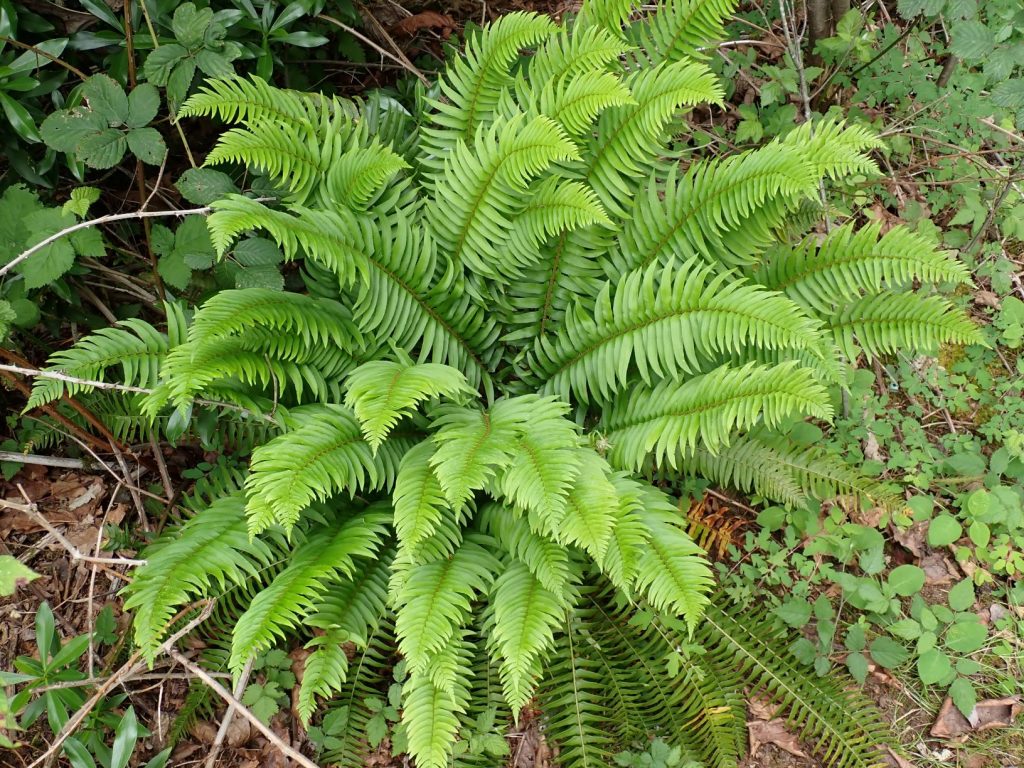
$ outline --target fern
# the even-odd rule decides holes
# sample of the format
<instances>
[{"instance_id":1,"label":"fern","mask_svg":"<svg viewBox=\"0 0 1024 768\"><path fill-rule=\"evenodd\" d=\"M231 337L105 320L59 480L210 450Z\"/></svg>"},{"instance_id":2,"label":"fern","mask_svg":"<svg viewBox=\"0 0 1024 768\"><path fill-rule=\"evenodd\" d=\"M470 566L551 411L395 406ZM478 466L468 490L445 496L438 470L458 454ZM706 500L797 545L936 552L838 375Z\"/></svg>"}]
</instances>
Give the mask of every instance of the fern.
<instances>
[{"instance_id":1,"label":"fern","mask_svg":"<svg viewBox=\"0 0 1024 768\"><path fill-rule=\"evenodd\" d=\"M371 713L365 703L402 656L402 731L419 768L448 767L481 709L517 718L536 696L563 766L605 766L624 741L662 733L717 768L734 764L741 750L738 687L745 677L782 697L794 721L842 768L869 760L856 702L813 684L758 643L780 642L752 618L740 638L711 598L711 572L671 492L690 476L794 505L845 494L885 504L884 491L820 449L791 445L778 431L798 418L829 419L834 386L860 357L979 339L967 316L931 291L934 282L964 283L964 267L912 233L842 225L824 238L806 238L822 188L878 172L870 154L881 145L868 130L833 120L808 122L760 149L712 159L695 150L682 167L675 139L689 133L686 110L722 100L723 87L702 59L736 6L729 0L667 0L651 14L628 0L592 0L562 26L541 15L515 12L473 33L430 92L407 104L379 93L351 101L278 89L257 78L214 80L189 99L182 113L230 123L207 162L245 166L276 192L265 200L235 193L212 203L207 227L220 257L251 231L263 230L278 244L306 291L223 290L189 313L169 307L167 333L136 320L91 335L50 362L76 378L99 379L119 365L125 382L153 392L125 403L76 387L124 424L141 414L146 428L197 437L217 450L234 440L248 467L198 488L192 518L154 543L128 589L138 644L151 659L177 610L198 598L216 596L221 662L234 670L284 637L299 637L311 653L297 704L300 717L314 723L318 704L347 707L341 762L358 765ZM41 383L34 404L60 396L64 385Z\"/></svg>"}]
</instances>

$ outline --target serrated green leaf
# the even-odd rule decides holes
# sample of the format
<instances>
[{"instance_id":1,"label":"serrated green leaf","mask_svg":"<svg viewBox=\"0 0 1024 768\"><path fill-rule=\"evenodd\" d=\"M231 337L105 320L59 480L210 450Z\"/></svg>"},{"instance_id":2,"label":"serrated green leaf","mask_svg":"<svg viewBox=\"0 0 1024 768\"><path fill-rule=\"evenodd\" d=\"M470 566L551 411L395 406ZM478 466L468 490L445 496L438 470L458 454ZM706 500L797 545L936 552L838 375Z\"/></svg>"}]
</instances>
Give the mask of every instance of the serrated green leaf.
<instances>
[{"instance_id":1,"label":"serrated green leaf","mask_svg":"<svg viewBox=\"0 0 1024 768\"><path fill-rule=\"evenodd\" d=\"M198 53L195 58L195 62L200 70L209 77L220 78L228 78L236 74L229 58L222 53L205 48Z\"/></svg>"},{"instance_id":2,"label":"serrated green leaf","mask_svg":"<svg viewBox=\"0 0 1024 768\"><path fill-rule=\"evenodd\" d=\"M144 162L151 165L160 165L166 154L166 146L162 137L156 129L149 127L131 129L127 134L127 145L134 155Z\"/></svg>"},{"instance_id":3,"label":"serrated green leaf","mask_svg":"<svg viewBox=\"0 0 1024 768\"><path fill-rule=\"evenodd\" d=\"M74 248L68 238L64 237L57 240L38 251L15 268L24 277L26 289L36 289L53 282L70 269L74 265L75 253ZM31 214L26 218L25 223L30 232L35 233L26 243L26 248L40 242L55 233L75 223L73 217L62 213L59 209L45 209Z\"/></svg>"},{"instance_id":4,"label":"serrated green leaf","mask_svg":"<svg viewBox=\"0 0 1024 768\"><path fill-rule=\"evenodd\" d=\"M192 269L206 269L212 266L215 256L206 225L205 217L197 216L189 216L182 221L175 233L175 242L174 249Z\"/></svg>"},{"instance_id":5,"label":"serrated green leaf","mask_svg":"<svg viewBox=\"0 0 1024 768\"><path fill-rule=\"evenodd\" d=\"M180 290L185 290L191 278L192 270L181 253L175 250L168 254L159 258L157 268L162 280L166 283Z\"/></svg>"},{"instance_id":6,"label":"serrated green leaf","mask_svg":"<svg viewBox=\"0 0 1024 768\"><path fill-rule=\"evenodd\" d=\"M216 200L239 191L237 187L228 175L220 171L208 168L192 168L184 172L175 185L184 198L195 205L208 205Z\"/></svg>"},{"instance_id":7,"label":"serrated green leaf","mask_svg":"<svg viewBox=\"0 0 1024 768\"><path fill-rule=\"evenodd\" d=\"M87 214L89 209L99 198L101 193L99 189L89 186L76 187L71 191L69 200L63 205L62 210L65 213L72 213L80 218L84 218Z\"/></svg>"},{"instance_id":8,"label":"serrated green leaf","mask_svg":"<svg viewBox=\"0 0 1024 768\"><path fill-rule=\"evenodd\" d=\"M191 59L185 58L175 65L166 84L166 93L172 108L172 112L176 112L185 99L196 73L196 63Z\"/></svg>"},{"instance_id":9,"label":"serrated green leaf","mask_svg":"<svg viewBox=\"0 0 1024 768\"><path fill-rule=\"evenodd\" d=\"M966 620L956 622L950 626L944 638L944 643L947 648L958 653L974 653L984 646L988 636L987 628L977 620Z\"/></svg>"},{"instance_id":10,"label":"serrated green leaf","mask_svg":"<svg viewBox=\"0 0 1024 768\"><path fill-rule=\"evenodd\" d=\"M960 712L966 718L970 718L973 712L977 702L977 694L974 686L967 678L959 677L951 685L948 693L954 704Z\"/></svg>"},{"instance_id":11,"label":"serrated green leaf","mask_svg":"<svg viewBox=\"0 0 1024 768\"><path fill-rule=\"evenodd\" d=\"M181 4L175 12L172 19L172 30L178 42L183 46L189 49L193 49L203 44L207 30L214 18L214 11L208 8L197 9L193 2Z\"/></svg>"},{"instance_id":12,"label":"serrated green leaf","mask_svg":"<svg viewBox=\"0 0 1024 768\"><path fill-rule=\"evenodd\" d=\"M69 234L69 239L76 253L81 256L86 256L94 258L101 258L106 255L106 246L103 239L102 233L96 228L85 228Z\"/></svg>"},{"instance_id":13,"label":"serrated green leaf","mask_svg":"<svg viewBox=\"0 0 1024 768\"><path fill-rule=\"evenodd\" d=\"M954 611L965 611L971 609L975 602L975 592L973 582L969 577L959 582L951 588L948 594L948 601L950 609Z\"/></svg>"},{"instance_id":14,"label":"serrated green leaf","mask_svg":"<svg viewBox=\"0 0 1024 768\"><path fill-rule=\"evenodd\" d=\"M952 666L948 656L937 649L929 649L918 658L917 666L920 680L927 685L939 683L947 678L952 673Z\"/></svg>"},{"instance_id":15,"label":"serrated green leaf","mask_svg":"<svg viewBox=\"0 0 1024 768\"><path fill-rule=\"evenodd\" d=\"M1000 83L991 90L991 99L996 105L1010 109L1016 110L1024 107L1024 78L1014 78Z\"/></svg>"},{"instance_id":16,"label":"serrated green leaf","mask_svg":"<svg viewBox=\"0 0 1024 768\"><path fill-rule=\"evenodd\" d=\"M955 518L947 514L943 514L934 518L929 525L927 536L928 544L933 547L946 546L958 540L962 534L962 526Z\"/></svg>"},{"instance_id":17,"label":"serrated green leaf","mask_svg":"<svg viewBox=\"0 0 1024 768\"><path fill-rule=\"evenodd\" d=\"M113 126L125 125L129 117L129 103L127 95L121 85L107 75L99 74L88 78L82 86L82 95L85 102L90 109L104 119L108 125Z\"/></svg>"},{"instance_id":18,"label":"serrated green leaf","mask_svg":"<svg viewBox=\"0 0 1024 768\"><path fill-rule=\"evenodd\" d=\"M128 96L129 106L129 115L126 123L129 128L140 128L146 126L155 118L160 106L160 100L159 93L154 85L148 83L144 83L137 86Z\"/></svg>"},{"instance_id":19,"label":"serrated green leaf","mask_svg":"<svg viewBox=\"0 0 1024 768\"><path fill-rule=\"evenodd\" d=\"M149 53L143 67L144 74L151 83L161 86L167 86L176 65L188 56L188 51L182 46L178 44L163 45Z\"/></svg>"},{"instance_id":20,"label":"serrated green leaf","mask_svg":"<svg viewBox=\"0 0 1024 768\"><path fill-rule=\"evenodd\" d=\"M98 169L105 169L113 167L122 159L127 149L127 141L123 132L114 128L105 128L84 136L78 144L77 148L78 158L88 166Z\"/></svg>"},{"instance_id":21,"label":"serrated green leaf","mask_svg":"<svg viewBox=\"0 0 1024 768\"><path fill-rule=\"evenodd\" d=\"M887 637L882 636L875 639L871 644L869 650L872 659L881 666L887 669L893 669L904 663L910 658L910 653L902 644L898 643Z\"/></svg>"},{"instance_id":22,"label":"serrated green leaf","mask_svg":"<svg viewBox=\"0 0 1024 768\"><path fill-rule=\"evenodd\" d=\"M105 125L103 119L97 114L85 109L77 108L73 110L60 110L52 113L46 117L40 127L40 134L45 144L58 152L71 153L76 152L79 145L86 137L104 129Z\"/></svg>"},{"instance_id":23,"label":"serrated green leaf","mask_svg":"<svg viewBox=\"0 0 1024 768\"><path fill-rule=\"evenodd\" d=\"M977 20L971 20L954 25L951 34L952 38L950 48L952 53L967 62L974 62L985 58L992 52L995 46L995 39L994 34L986 24Z\"/></svg>"}]
</instances>

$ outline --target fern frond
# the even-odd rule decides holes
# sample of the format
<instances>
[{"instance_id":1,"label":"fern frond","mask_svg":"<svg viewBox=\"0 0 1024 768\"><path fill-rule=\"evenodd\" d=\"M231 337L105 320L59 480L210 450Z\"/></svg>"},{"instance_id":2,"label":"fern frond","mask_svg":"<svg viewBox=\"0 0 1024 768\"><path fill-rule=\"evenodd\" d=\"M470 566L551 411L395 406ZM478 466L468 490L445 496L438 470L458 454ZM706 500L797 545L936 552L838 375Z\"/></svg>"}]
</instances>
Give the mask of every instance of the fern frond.
<instances>
[{"instance_id":1,"label":"fern frond","mask_svg":"<svg viewBox=\"0 0 1024 768\"><path fill-rule=\"evenodd\" d=\"M648 174L662 150L663 133L681 107L708 102L719 103L724 96L717 79L706 66L690 61L681 61L641 70L627 78L626 83L636 104L613 107L602 112L598 121L596 141L592 142L585 160L588 183L594 188L607 211L618 216L625 216L628 212L622 201L632 199L635 189L635 180Z\"/></svg>"},{"instance_id":2,"label":"fern frond","mask_svg":"<svg viewBox=\"0 0 1024 768\"><path fill-rule=\"evenodd\" d=\"M436 476L431 464L435 447L428 441L423 441L405 454L400 465L393 494L394 514L394 524L397 535L403 549L411 551L425 539L433 535L448 505L441 485Z\"/></svg>"},{"instance_id":3,"label":"fern frond","mask_svg":"<svg viewBox=\"0 0 1024 768\"><path fill-rule=\"evenodd\" d=\"M529 80L535 83L549 83L596 71L606 71L626 53L628 46L622 39L621 29L614 31L602 25L585 23L579 14L571 32L563 27L547 37L528 61ZM593 11L595 6L591 3L584 6L583 15L588 6Z\"/></svg>"},{"instance_id":4,"label":"fern frond","mask_svg":"<svg viewBox=\"0 0 1024 768\"><path fill-rule=\"evenodd\" d=\"M615 525L619 504L617 490L610 477L611 472L607 462L591 449L581 448L576 451L578 458L578 469L573 483L568 492L563 514L556 517L540 517L546 533L565 543L575 544L589 553L596 563L601 564L609 546Z\"/></svg>"},{"instance_id":5,"label":"fern frond","mask_svg":"<svg viewBox=\"0 0 1024 768\"><path fill-rule=\"evenodd\" d=\"M357 211L363 211L378 192L383 184L399 172L410 167L405 159L375 139L369 145L354 147L332 160L325 179L325 195L332 203Z\"/></svg>"},{"instance_id":6,"label":"fern frond","mask_svg":"<svg viewBox=\"0 0 1024 768\"><path fill-rule=\"evenodd\" d=\"M456 263L463 264L479 276L492 279L507 279L518 274L515 266L504 263L502 247L509 235L511 216L518 213L529 182L553 163L578 158L577 148L551 118L541 115L530 119L519 115L478 129L472 142L459 141L445 163L443 175L438 178L435 195L428 204L427 215L439 244L450 254Z\"/></svg>"},{"instance_id":7,"label":"fern frond","mask_svg":"<svg viewBox=\"0 0 1024 768\"><path fill-rule=\"evenodd\" d=\"M867 478L850 468L840 459L817 447L802 447L762 429L756 429L745 435L736 437L716 454L699 448L684 464L686 468L716 483L748 493L752 492L796 508L802 506L811 498L826 499L843 493L866 498L874 505L892 506L895 500L875 481Z\"/></svg>"},{"instance_id":8,"label":"fern frond","mask_svg":"<svg viewBox=\"0 0 1024 768\"><path fill-rule=\"evenodd\" d=\"M334 493L345 490L352 494L365 487L376 487L383 480L385 456L379 452L375 455L365 440L355 418L346 407L334 405L322 405L293 410L289 418L293 428L253 451L246 491L250 498L248 506L250 532L255 535L275 522L290 530L303 510L315 500L323 501Z\"/></svg>"},{"instance_id":9,"label":"fern frond","mask_svg":"<svg viewBox=\"0 0 1024 768\"><path fill-rule=\"evenodd\" d=\"M871 359L901 349L928 351L933 350L943 343L975 344L986 345L986 341L978 328L968 316L943 297L885 291L848 304L837 316L825 320L841 351L851 360L855 360L860 349Z\"/></svg>"},{"instance_id":10,"label":"fern frond","mask_svg":"<svg viewBox=\"0 0 1024 768\"><path fill-rule=\"evenodd\" d=\"M494 621L489 641L493 646L493 651L500 659L499 669L506 700L516 718L532 696L536 681L541 672L543 659L554 643L554 631L563 621L565 606L559 595L546 589L524 563L513 563L496 581L489 603L494 611Z\"/></svg>"},{"instance_id":11,"label":"fern frond","mask_svg":"<svg viewBox=\"0 0 1024 768\"><path fill-rule=\"evenodd\" d=\"M591 130L596 117L608 108L636 104L632 94L617 76L609 72L591 71L563 76L556 80L549 81L540 89L521 78L517 81L518 101L528 113L548 116L562 127L569 136L578 141Z\"/></svg>"},{"instance_id":12,"label":"fern frond","mask_svg":"<svg viewBox=\"0 0 1024 768\"><path fill-rule=\"evenodd\" d=\"M285 631L302 623L313 607L317 597L342 578L353 575L355 557L372 558L380 545L385 523L390 517L389 510L371 508L352 515L343 513L322 528L311 532L305 542L295 548L290 557L288 566L254 598L248 609L239 619L232 633L230 668L237 674L250 658L270 647L277 637L284 637Z\"/></svg>"},{"instance_id":13,"label":"fern frond","mask_svg":"<svg viewBox=\"0 0 1024 768\"><path fill-rule=\"evenodd\" d=\"M344 644L350 639L343 631L331 628L321 635L313 637L305 646L310 653L305 660L302 678L298 693L296 710L303 725L307 728L317 706L317 697L328 698L332 693L341 689L347 678L349 661Z\"/></svg>"},{"instance_id":14,"label":"fern frond","mask_svg":"<svg viewBox=\"0 0 1024 768\"><path fill-rule=\"evenodd\" d=\"M127 319L119 322L117 326L101 329L80 339L72 348L55 353L49 360L46 370L63 373L71 377L94 381L104 381L108 369L119 365L121 369L121 384L145 388L152 387L158 380L162 360L171 347L168 336L141 319ZM34 409L60 398L65 394L70 397L94 388L85 385L40 377L36 379L25 409ZM168 314L169 323L174 323L173 316Z\"/></svg>"},{"instance_id":15,"label":"fern frond","mask_svg":"<svg viewBox=\"0 0 1024 768\"><path fill-rule=\"evenodd\" d=\"M614 473L611 478L618 498L618 505L614 513L615 519L606 553L600 565L601 571L623 595L630 595L641 557L646 550L652 531L647 527L641 512L647 497L642 484L621 473Z\"/></svg>"},{"instance_id":16,"label":"fern frond","mask_svg":"<svg viewBox=\"0 0 1024 768\"><path fill-rule=\"evenodd\" d=\"M332 101L318 94L314 95L274 87L258 76L253 75L246 79L239 77L206 80L197 92L186 100L179 113L179 117L216 117L225 123L242 123L253 124L272 121L297 127L319 121L317 116L325 112L343 112L342 102L336 98Z\"/></svg>"},{"instance_id":17,"label":"fern frond","mask_svg":"<svg viewBox=\"0 0 1024 768\"><path fill-rule=\"evenodd\" d=\"M782 705L787 720L797 729L797 737L813 746L827 768L875 768L887 764L879 745L884 744L887 736L873 706L860 694L844 690L827 678L819 678L801 669L776 649L785 646L786 640L767 620L748 608L730 611L711 605L697 634L710 656L731 661L739 670L746 684L765 693Z\"/></svg>"},{"instance_id":18,"label":"fern frond","mask_svg":"<svg viewBox=\"0 0 1024 768\"><path fill-rule=\"evenodd\" d=\"M639 386L613 401L598 426L610 446L608 455L612 465L633 471L642 467L649 453L653 450L655 463L677 467L680 457L691 453L699 442L711 453L728 444L733 431L746 429L762 421L770 429L792 415L809 415L824 419L830 418L832 411L829 393L816 379L812 371L789 363L768 367L752 363L740 368L724 366L681 383L667 380L653 388Z\"/></svg>"},{"instance_id":19,"label":"fern frond","mask_svg":"<svg viewBox=\"0 0 1024 768\"><path fill-rule=\"evenodd\" d=\"M873 177L878 174L877 165L865 154L869 150L882 148L883 143L868 127L859 124L849 125L840 120L829 118L819 121L808 121L798 126L780 141L783 146L800 149L810 163L816 176L834 179L859 175Z\"/></svg>"},{"instance_id":20,"label":"fern frond","mask_svg":"<svg viewBox=\"0 0 1024 768\"><path fill-rule=\"evenodd\" d=\"M585 0L582 5L575 21L574 30L581 30L587 32L593 29L599 29L606 32L610 32L616 36L624 36L623 27L637 8L638 4L633 0Z\"/></svg>"},{"instance_id":21,"label":"fern frond","mask_svg":"<svg viewBox=\"0 0 1024 768\"><path fill-rule=\"evenodd\" d=\"M476 517L476 523L481 531L491 536L504 550L523 563L545 588L555 594L562 594L574 576L569 556L564 546L549 537L533 531L526 517L504 506L493 503L483 507Z\"/></svg>"},{"instance_id":22,"label":"fern frond","mask_svg":"<svg viewBox=\"0 0 1024 768\"><path fill-rule=\"evenodd\" d=\"M347 378L346 403L353 411L371 448L376 449L399 420L410 415L417 404L425 400L442 396L452 399L474 394L461 372L448 366L436 364L415 364L408 360L400 362L374 361L359 366Z\"/></svg>"},{"instance_id":23,"label":"fern frond","mask_svg":"<svg viewBox=\"0 0 1024 768\"><path fill-rule=\"evenodd\" d=\"M619 237L617 247L603 259L607 276L616 277L634 269L677 257L699 255L709 264L731 266L745 262L754 248L750 245L738 254L725 247L723 235L742 230L748 244L755 240L760 245L772 241L772 232L783 216L817 191L819 179L801 149L784 146L777 141L763 148L722 159L695 163L678 180L674 168L662 184L656 174L651 176L645 194L638 195L630 218Z\"/></svg>"},{"instance_id":24,"label":"fern frond","mask_svg":"<svg viewBox=\"0 0 1024 768\"><path fill-rule=\"evenodd\" d=\"M784 292L796 301L825 316L832 313L835 306L887 288L898 288L915 278L927 282L947 282L962 284L970 281L969 271L963 263L936 248L927 238L905 227L895 227L883 235L880 224L876 223L857 229L850 223L834 230L822 239L809 237L793 248L781 247L771 250L755 274L755 280L769 288Z\"/></svg>"},{"instance_id":25,"label":"fern frond","mask_svg":"<svg viewBox=\"0 0 1024 768\"><path fill-rule=\"evenodd\" d=\"M135 641L148 662L152 663L167 627L177 608L197 596L208 594L214 584L222 588L228 583L238 583L266 564L272 553L263 541L249 538L245 523L245 500L240 494L223 497L199 512L178 529L166 533L146 550L147 562L133 572L133 580L125 589L125 608L132 611Z\"/></svg>"},{"instance_id":26,"label":"fern frond","mask_svg":"<svg viewBox=\"0 0 1024 768\"><path fill-rule=\"evenodd\" d=\"M667 0L659 5L657 11L635 25L631 30L646 58L653 63L684 60L688 58L708 58L703 49L725 38L725 24L736 10L738 0Z\"/></svg>"},{"instance_id":27,"label":"fern frond","mask_svg":"<svg viewBox=\"0 0 1024 768\"><path fill-rule=\"evenodd\" d=\"M641 505L638 513L651 532L646 550L639 559L635 586L655 609L682 617L691 633L697 627L706 607L710 602L708 594L714 583L712 572L703 552L692 540L683 527L685 523L674 506L663 492L651 486L641 487Z\"/></svg>"},{"instance_id":28,"label":"fern frond","mask_svg":"<svg viewBox=\"0 0 1024 768\"><path fill-rule=\"evenodd\" d=\"M448 645L437 661L445 667L440 676L448 678L448 673L456 673L451 685L446 686L433 679L440 670L428 670L412 673L403 688L403 706L402 721L406 731L410 754L422 768L447 768L451 760L452 745L457 739L460 724L459 716L465 713L470 697L469 689L459 672L469 669L470 650L464 637L459 637L457 641Z\"/></svg>"},{"instance_id":29,"label":"fern frond","mask_svg":"<svg viewBox=\"0 0 1024 768\"><path fill-rule=\"evenodd\" d=\"M449 66L440 80L440 90L444 100L432 101L435 111L431 118L432 125L424 129L425 138L439 165L459 139L469 140L476 134L479 127L489 121L500 99L502 90L513 82L510 68L522 49L543 39L554 31L555 27L549 17L534 13L514 12L505 15L466 41L464 53Z\"/></svg>"},{"instance_id":30,"label":"fern frond","mask_svg":"<svg viewBox=\"0 0 1024 768\"><path fill-rule=\"evenodd\" d=\"M700 371L703 358L750 348L818 350L820 338L816 322L807 316L789 299L723 273L713 277L710 267L699 266L694 258L682 265L653 266L627 274L613 294L609 283L598 297L593 316L576 304L555 339L539 338L530 357L530 367L545 392L557 392L567 399L570 393L585 402L593 398L608 399L629 380L633 365L645 383L656 377L673 376Z\"/></svg>"},{"instance_id":31,"label":"fern frond","mask_svg":"<svg viewBox=\"0 0 1024 768\"><path fill-rule=\"evenodd\" d=\"M470 610L470 601L489 588L496 572L500 570L494 556L483 546L470 538L463 542L449 559L419 564L411 569L394 599L397 614L396 629L401 651L413 673L424 673L433 656L442 650L456 634L458 628L465 624Z\"/></svg>"}]
</instances>

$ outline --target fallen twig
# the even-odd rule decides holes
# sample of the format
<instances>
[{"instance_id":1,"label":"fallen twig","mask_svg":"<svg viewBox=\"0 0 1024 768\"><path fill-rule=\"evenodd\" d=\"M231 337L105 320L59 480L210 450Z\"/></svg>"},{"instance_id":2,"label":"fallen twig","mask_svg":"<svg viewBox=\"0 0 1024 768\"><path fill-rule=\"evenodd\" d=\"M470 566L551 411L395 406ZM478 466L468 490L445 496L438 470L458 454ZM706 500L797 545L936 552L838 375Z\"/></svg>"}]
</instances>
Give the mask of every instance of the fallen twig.
<instances>
[{"instance_id":1,"label":"fallen twig","mask_svg":"<svg viewBox=\"0 0 1024 768\"><path fill-rule=\"evenodd\" d=\"M215 768L217 759L227 735L235 713L235 707L234 703L229 703L218 730L205 764L205 768ZM250 658L234 685L232 693L236 699L240 699L244 692L251 674L254 658Z\"/></svg>"}]
</instances>

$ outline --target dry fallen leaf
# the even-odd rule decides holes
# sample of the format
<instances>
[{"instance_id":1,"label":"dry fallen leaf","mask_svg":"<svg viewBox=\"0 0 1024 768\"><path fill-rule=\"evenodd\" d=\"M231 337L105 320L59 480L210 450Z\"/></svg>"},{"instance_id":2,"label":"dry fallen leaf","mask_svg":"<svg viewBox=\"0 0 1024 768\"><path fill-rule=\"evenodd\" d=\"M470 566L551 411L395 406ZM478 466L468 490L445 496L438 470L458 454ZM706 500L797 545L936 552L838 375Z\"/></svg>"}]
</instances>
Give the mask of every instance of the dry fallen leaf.
<instances>
[{"instance_id":1,"label":"dry fallen leaf","mask_svg":"<svg viewBox=\"0 0 1024 768\"><path fill-rule=\"evenodd\" d=\"M916 768L916 766L908 759L891 748L890 746L886 745L883 749L883 753L890 765L894 768Z\"/></svg>"},{"instance_id":2,"label":"dry fallen leaf","mask_svg":"<svg viewBox=\"0 0 1024 768\"><path fill-rule=\"evenodd\" d=\"M747 723L749 742L749 753L751 759L755 758L761 746L767 744L771 744L780 748L792 755L799 757L807 757L806 753L802 750L796 737L788 731L786 722L781 717L766 721L759 720Z\"/></svg>"},{"instance_id":3,"label":"dry fallen leaf","mask_svg":"<svg viewBox=\"0 0 1024 768\"><path fill-rule=\"evenodd\" d=\"M944 701L936 720L931 729L930 736L947 739L985 730L1010 726L1024 709L1019 696L979 701L968 718L965 718L955 706L949 696Z\"/></svg>"},{"instance_id":4,"label":"dry fallen leaf","mask_svg":"<svg viewBox=\"0 0 1024 768\"><path fill-rule=\"evenodd\" d=\"M1000 300L997 294L993 292L984 290L981 290L974 293L974 302L980 306L984 306L999 310L1000 306Z\"/></svg>"},{"instance_id":5,"label":"dry fallen leaf","mask_svg":"<svg viewBox=\"0 0 1024 768\"><path fill-rule=\"evenodd\" d=\"M920 567L924 570L927 584L934 586L941 586L951 584L954 579L959 579L959 575L953 562L942 553L934 552L929 554L920 560Z\"/></svg>"},{"instance_id":6,"label":"dry fallen leaf","mask_svg":"<svg viewBox=\"0 0 1024 768\"><path fill-rule=\"evenodd\" d=\"M445 39L455 30L456 25L451 16L433 11L426 11L410 16L395 24L392 30L395 34L411 37L423 29L437 29Z\"/></svg>"},{"instance_id":7,"label":"dry fallen leaf","mask_svg":"<svg viewBox=\"0 0 1024 768\"><path fill-rule=\"evenodd\" d=\"M777 705L766 698L757 695L748 697L748 706L751 716L759 720L770 720L774 718L778 709Z\"/></svg>"}]
</instances>

